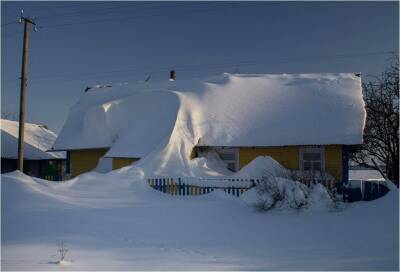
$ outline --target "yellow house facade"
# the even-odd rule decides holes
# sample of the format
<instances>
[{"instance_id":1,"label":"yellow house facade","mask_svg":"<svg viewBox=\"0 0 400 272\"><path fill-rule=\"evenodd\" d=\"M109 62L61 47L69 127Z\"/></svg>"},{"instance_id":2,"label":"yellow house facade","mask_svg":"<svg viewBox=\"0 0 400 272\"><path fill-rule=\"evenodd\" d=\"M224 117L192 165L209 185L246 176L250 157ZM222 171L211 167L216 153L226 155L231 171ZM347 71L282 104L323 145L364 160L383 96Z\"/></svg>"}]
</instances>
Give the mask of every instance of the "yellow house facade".
<instances>
[{"instance_id":1,"label":"yellow house facade","mask_svg":"<svg viewBox=\"0 0 400 272\"><path fill-rule=\"evenodd\" d=\"M105 155L109 149L107 148L94 148L90 149L68 150L67 153L67 172L70 173L71 177L74 177L86 172L92 171L98 164L100 159L105 156ZM113 157L108 159L112 160L111 161L111 169L114 170L127 166L140 159L138 158L131 158Z\"/></svg>"},{"instance_id":2,"label":"yellow house facade","mask_svg":"<svg viewBox=\"0 0 400 272\"><path fill-rule=\"evenodd\" d=\"M297 146L285 146L263 147L223 147L197 146L191 156L192 158L199 157L208 151L213 150L217 152L221 159L227 163L229 169L233 171L238 171L248 164L258 156L270 156L287 169L297 171L314 171L325 172L333 176L336 181L344 181L348 179L348 145L342 145L334 144L332 145L319 145Z\"/></svg>"},{"instance_id":3,"label":"yellow house facade","mask_svg":"<svg viewBox=\"0 0 400 272\"><path fill-rule=\"evenodd\" d=\"M191 158L199 157L205 152L211 150L215 150L219 155L221 159L227 163L229 169L233 171L238 171L248 164L258 156L270 156L286 168L292 170L310 170L327 172L334 177L336 181L341 181L348 178L348 146L344 145L320 145L316 146L288 146L266 147L220 147L196 146ZM107 153L108 148L91 149L69 150L67 157L67 171L74 177L83 173L91 171L96 168L100 159ZM140 158L132 158L112 157L112 171L130 165Z\"/></svg>"}]
</instances>

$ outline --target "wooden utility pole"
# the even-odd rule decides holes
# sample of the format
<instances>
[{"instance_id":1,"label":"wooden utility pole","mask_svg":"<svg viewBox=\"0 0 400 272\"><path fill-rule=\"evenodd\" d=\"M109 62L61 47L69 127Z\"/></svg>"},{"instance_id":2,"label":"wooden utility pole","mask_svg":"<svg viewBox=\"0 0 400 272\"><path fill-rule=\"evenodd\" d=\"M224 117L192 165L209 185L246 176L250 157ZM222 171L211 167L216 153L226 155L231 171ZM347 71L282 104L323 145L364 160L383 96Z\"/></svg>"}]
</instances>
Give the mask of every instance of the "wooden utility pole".
<instances>
[{"instance_id":1,"label":"wooden utility pole","mask_svg":"<svg viewBox=\"0 0 400 272\"><path fill-rule=\"evenodd\" d=\"M29 30L30 24L36 24L28 18L21 16L21 21L23 21L24 25L23 47L22 58L21 82L20 104L19 121L19 127L18 150L18 156L17 169L23 173L24 151L24 138L25 116L25 100L27 83L28 73L28 60L29 38Z\"/></svg>"}]
</instances>

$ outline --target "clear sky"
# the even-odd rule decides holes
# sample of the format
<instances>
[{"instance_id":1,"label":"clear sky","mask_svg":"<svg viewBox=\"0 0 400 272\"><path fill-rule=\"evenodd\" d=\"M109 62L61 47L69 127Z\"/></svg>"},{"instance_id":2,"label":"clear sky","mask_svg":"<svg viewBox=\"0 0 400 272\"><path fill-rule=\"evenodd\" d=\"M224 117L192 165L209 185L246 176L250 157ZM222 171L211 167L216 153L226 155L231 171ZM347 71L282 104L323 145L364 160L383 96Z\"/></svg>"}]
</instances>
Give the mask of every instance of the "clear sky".
<instances>
[{"instance_id":1,"label":"clear sky","mask_svg":"<svg viewBox=\"0 0 400 272\"><path fill-rule=\"evenodd\" d=\"M151 80L158 81L169 77L168 69L176 69L178 79L208 76L224 72L237 73L279 73L360 72L364 75L379 75L384 69L390 55L383 52L398 51L399 33L398 25L399 7L398 2L7 2L1 1L1 58L1 112L18 112L22 41L22 25L15 23L22 8L25 16L35 16L40 31L31 33L29 75L27 94L27 121L46 124L58 133L65 122L70 107L77 102L85 87L92 84L131 82L145 79L151 74Z\"/></svg>"}]
</instances>

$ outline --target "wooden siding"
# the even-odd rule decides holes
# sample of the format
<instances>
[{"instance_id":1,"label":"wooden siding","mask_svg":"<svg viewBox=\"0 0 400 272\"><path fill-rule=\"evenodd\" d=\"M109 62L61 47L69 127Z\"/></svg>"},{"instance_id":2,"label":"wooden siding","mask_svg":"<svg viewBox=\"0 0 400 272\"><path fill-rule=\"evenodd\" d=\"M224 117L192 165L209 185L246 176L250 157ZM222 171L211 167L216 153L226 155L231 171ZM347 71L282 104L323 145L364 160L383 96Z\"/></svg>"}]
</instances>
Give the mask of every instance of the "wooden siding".
<instances>
[{"instance_id":1,"label":"wooden siding","mask_svg":"<svg viewBox=\"0 0 400 272\"><path fill-rule=\"evenodd\" d=\"M93 170L97 165L99 159L104 156L104 154L109 150L107 149L85 149L83 150L70 150L70 161L71 173L72 177L74 177L85 172L87 172Z\"/></svg>"},{"instance_id":2,"label":"wooden siding","mask_svg":"<svg viewBox=\"0 0 400 272\"><path fill-rule=\"evenodd\" d=\"M137 158L113 158L112 161L112 168L113 170L121 168L129 165L138 160L140 160Z\"/></svg>"},{"instance_id":3,"label":"wooden siding","mask_svg":"<svg viewBox=\"0 0 400 272\"><path fill-rule=\"evenodd\" d=\"M270 156L287 168L293 170L300 170L300 146L285 146L283 147L240 147L239 159L240 169L247 164L252 161L255 157L260 156ZM343 172L342 151L342 145L324 145L325 151L325 171L332 175L337 181L341 181Z\"/></svg>"},{"instance_id":4,"label":"wooden siding","mask_svg":"<svg viewBox=\"0 0 400 272\"><path fill-rule=\"evenodd\" d=\"M240 169L249 163L258 156L270 156L273 158L285 167L292 170L299 170L299 147L295 146L286 146L282 147L240 147L239 152L239 165Z\"/></svg>"},{"instance_id":5,"label":"wooden siding","mask_svg":"<svg viewBox=\"0 0 400 272\"><path fill-rule=\"evenodd\" d=\"M325 171L332 175L335 179L335 180L340 181L342 180L342 145L326 145L325 148Z\"/></svg>"}]
</instances>

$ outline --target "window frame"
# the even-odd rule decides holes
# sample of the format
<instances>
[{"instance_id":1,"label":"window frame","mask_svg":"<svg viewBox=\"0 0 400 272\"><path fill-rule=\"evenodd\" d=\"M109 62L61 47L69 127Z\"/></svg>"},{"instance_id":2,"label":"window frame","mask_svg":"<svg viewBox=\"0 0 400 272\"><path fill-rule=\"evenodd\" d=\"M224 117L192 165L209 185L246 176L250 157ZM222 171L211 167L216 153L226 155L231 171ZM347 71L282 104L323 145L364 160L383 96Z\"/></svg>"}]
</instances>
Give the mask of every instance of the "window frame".
<instances>
[{"instance_id":1,"label":"window frame","mask_svg":"<svg viewBox=\"0 0 400 272\"><path fill-rule=\"evenodd\" d=\"M316 160L304 160L304 154L307 153L319 153L321 156L321 161L320 159L321 164L321 168L320 172L325 172L325 150L324 146L306 146L300 148L299 157L300 157L299 164L299 169L302 171L311 171L315 172L315 170L314 169L310 170L304 170L304 163L305 161L316 162Z\"/></svg>"},{"instance_id":2,"label":"window frame","mask_svg":"<svg viewBox=\"0 0 400 272\"><path fill-rule=\"evenodd\" d=\"M232 170L228 168L228 170L235 172L239 171L239 148L229 147L218 147L220 148L216 148L215 150L218 154L220 156L221 160L228 164L230 163L234 163L235 165L235 170ZM223 160L220 155L227 154L231 154L233 153L235 157L235 159L233 160Z\"/></svg>"}]
</instances>

